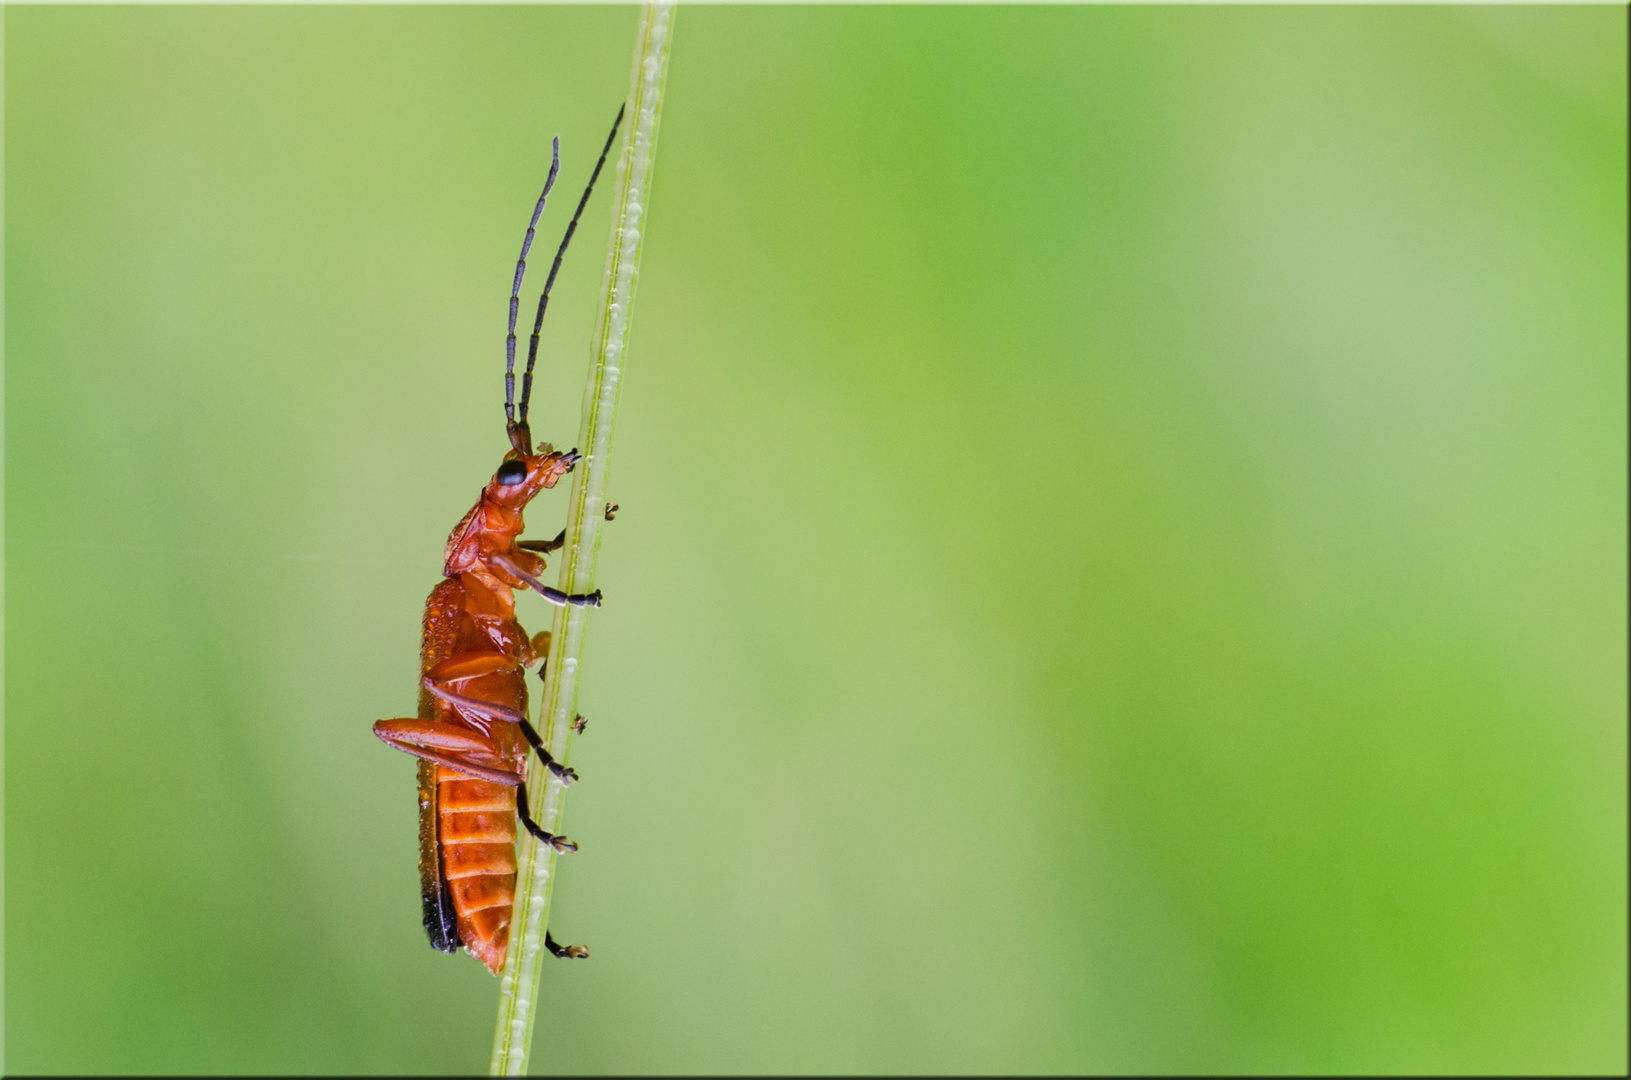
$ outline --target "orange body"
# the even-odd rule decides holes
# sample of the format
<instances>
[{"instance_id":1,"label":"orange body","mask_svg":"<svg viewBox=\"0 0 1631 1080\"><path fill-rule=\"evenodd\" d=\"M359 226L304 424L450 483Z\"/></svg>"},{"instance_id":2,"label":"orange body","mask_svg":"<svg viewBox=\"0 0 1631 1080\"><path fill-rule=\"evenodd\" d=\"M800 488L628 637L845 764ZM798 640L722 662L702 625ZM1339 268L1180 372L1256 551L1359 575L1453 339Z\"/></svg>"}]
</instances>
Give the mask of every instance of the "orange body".
<instances>
[{"instance_id":1,"label":"orange body","mask_svg":"<svg viewBox=\"0 0 1631 1080\"><path fill-rule=\"evenodd\" d=\"M422 760L420 768L420 871L427 932L438 947L451 952L461 943L495 973L504 964L516 876L514 787L473 777L444 765ZM488 645L480 626L464 611L465 589L459 578L445 579L434 588L426 605L421 659L422 675L453 656L481 650ZM527 712L527 696L522 667L470 679L464 686L464 693ZM504 761L524 780L529 749L515 724L488 724L493 756ZM450 704L420 687L419 718L474 727ZM449 908L456 925L447 928Z\"/></svg>"},{"instance_id":2,"label":"orange body","mask_svg":"<svg viewBox=\"0 0 1631 1080\"><path fill-rule=\"evenodd\" d=\"M537 580L546 565L538 553L556 550L564 541L520 542L525 507L539 491L553 487L578 462L578 452L558 453L546 444L533 451L528 412L540 332L555 277L625 114L621 107L562 241L539 300L523 375L518 415L515 406L516 332L520 293L535 229L560 169L559 138L553 139L551 168L523 239L510 293L505 373L506 434L511 447L474 506L455 527L444 550L444 579L432 590L425 607L418 717L377 721L373 732L388 745L419 757L420 859L424 924L433 946L448 953L464 946L496 975L504 966L509 942L516 878L517 823L559 852L576 851L572 841L545 832L529 817L526 792L527 765L532 754L564 785L576 781L576 774L553 759L528 720L525 671L546 658L549 634L530 638L514 617L514 590L528 587L557 605L600 606L600 592L570 596ZM556 956L580 958L589 955L582 946L559 946L546 931L544 946Z\"/></svg>"},{"instance_id":3,"label":"orange body","mask_svg":"<svg viewBox=\"0 0 1631 1080\"><path fill-rule=\"evenodd\" d=\"M517 546L524 506L540 489L551 488L574 465L577 455L555 453L545 445L537 455L511 452L475 506L455 528L447 543L443 580L432 591L425 605L418 718L376 722L374 732L390 745L420 757L420 868L425 926L433 945L446 952L465 947L496 974L503 966L508 945L516 876L517 797L526 779L530 747L521 727L527 712L525 670L544 659L549 634L530 638L514 616L514 589L524 587L541 589L535 578L544 568L543 558ZM599 602L597 596L570 602Z\"/></svg>"}]
</instances>

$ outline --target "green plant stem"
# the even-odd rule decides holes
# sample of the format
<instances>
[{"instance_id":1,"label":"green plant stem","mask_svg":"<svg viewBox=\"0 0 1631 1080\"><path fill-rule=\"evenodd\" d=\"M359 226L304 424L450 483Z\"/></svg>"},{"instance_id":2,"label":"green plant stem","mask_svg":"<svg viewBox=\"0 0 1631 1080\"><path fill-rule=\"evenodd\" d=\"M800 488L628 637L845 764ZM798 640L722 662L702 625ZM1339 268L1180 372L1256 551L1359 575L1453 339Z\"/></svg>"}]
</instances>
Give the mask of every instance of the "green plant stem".
<instances>
[{"instance_id":1,"label":"green plant stem","mask_svg":"<svg viewBox=\"0 0 1631 1080\"><path fill-rule=\"evenodd\" d=\"M609 454L628 341L655 156L655 150L674 14L673 3L645 3L641 8L622 149L617 169L614 217L578 446L586 448L586 456L573 473L564 549L561 554L559 588L568 593L592 592L604 516ZM501 977L501 997L489 1074L522 1075L527 1072L542 964L554 962L543 946L558 855L524 832L518 845L518 877L509 951ZM568 763L588 607L557 607L538 725L551 756ZM531 790L531 814L545 831L560 832L565 785L540 770L544 781Z\"/></svg>"}]
</instances>

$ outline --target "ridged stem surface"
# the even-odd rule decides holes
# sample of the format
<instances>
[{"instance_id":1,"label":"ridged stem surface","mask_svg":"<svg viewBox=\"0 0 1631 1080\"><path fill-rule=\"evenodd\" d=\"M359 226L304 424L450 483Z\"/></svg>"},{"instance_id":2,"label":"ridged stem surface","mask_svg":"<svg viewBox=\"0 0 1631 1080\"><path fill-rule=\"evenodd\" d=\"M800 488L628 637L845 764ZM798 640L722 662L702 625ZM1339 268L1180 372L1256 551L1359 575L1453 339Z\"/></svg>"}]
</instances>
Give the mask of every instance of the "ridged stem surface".
<instances>
[{"instance_id":1,"label":"ridged stem surface","mask_svg":"<svg viewBox=\"0 0 1631 1080\"><path fill-rule=\"evenodd\" d=\"M558 588L570 594L593 591L604 515L610 449L627 348L651 183L675 5L647 2L641 8L622 147L617 168L612 229L578 444L587 454L574 471ZM525 1075L528 1066L542 965L557 962L543 946L558 855L523 831L518 850L518 877L509 951L501 977L501 996L490 1068L490 1075ZM550 754L568 764L588 607L557 607L538 726ZM560 833L565 786L540 768L532 773L546 782L531 784L531 813L545 831Z\"/></svg>"}]
</instances>

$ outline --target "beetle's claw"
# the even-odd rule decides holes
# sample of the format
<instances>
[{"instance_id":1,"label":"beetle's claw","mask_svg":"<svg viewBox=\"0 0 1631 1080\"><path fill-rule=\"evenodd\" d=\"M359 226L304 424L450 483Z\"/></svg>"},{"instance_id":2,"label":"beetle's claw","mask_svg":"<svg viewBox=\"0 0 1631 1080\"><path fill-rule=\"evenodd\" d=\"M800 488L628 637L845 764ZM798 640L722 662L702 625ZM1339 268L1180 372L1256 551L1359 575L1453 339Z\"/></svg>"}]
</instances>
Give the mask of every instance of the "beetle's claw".
<instances>
[{"instance_id":1,"label":"beetle's claw","mask_svg":"<svg viewBox=\"0 0 1631 1080\"><path fill-rule=\"evenodd\" d=\"M554 957L561 958L583 959L588 957L589 952L586 947L574 945L570 946L562 946L555 941L550 933L546 929L545 947Z\"/></svg>"}]
</instances>

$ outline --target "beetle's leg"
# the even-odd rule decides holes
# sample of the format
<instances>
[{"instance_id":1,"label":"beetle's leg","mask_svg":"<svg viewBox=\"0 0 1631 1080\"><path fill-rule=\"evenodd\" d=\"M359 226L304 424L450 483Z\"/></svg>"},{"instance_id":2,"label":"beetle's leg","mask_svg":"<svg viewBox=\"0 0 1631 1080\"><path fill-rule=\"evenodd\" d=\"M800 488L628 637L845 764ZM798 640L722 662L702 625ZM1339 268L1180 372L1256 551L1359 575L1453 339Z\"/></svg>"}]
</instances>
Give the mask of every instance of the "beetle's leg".
<instances>
[{"instance_id":1,"label":"beetle's leg","mask_svg":"<svg viewBox=\"0 0 1631 1080\"><path fill-rule=\"evenodd\" d=\"M577 715L574 719L571 726L574 732L578 734L582 734L586 728L587 719L581 715Z\"/></svg>"},{"instance_id":2,"label":"beetle's leg","mask_svg":"<svg viewBox=\"0 0 1631 1080\"><path fill-rule=\"evenodd\" d=\"M569 786L579 779L575 771L558 763L543 745L541 738L528 720L523 719L519 725L522 733L539 757L545 768L565 785Z\"/></svg>"},{"instance_id":3,"label":"beetle's leg","mask_svg":"<svg viewBox=\"0 0 1631 1080\"><path fill-rule=\"evenodd\" d=\"M598 590L585 594L567 594L551 587L541 585L534 580L527 582L547 600L559 606L577 606L600 607L602 603L602 592Z\"/></svg>"},{"instance_id":4,"label":"beetle's leg","mask_svg":"<svg viewBox=\"0 0 1631 1080\"><path fill-rule=\"evenodd\" d=\"M509 562L523 573L537 576L543 573L547 566L546 560L529 550L517 550L513 552L501 552Z\"/></svg>"},{"instance_id":5,"label":"beetle's leg","mask_svg":"<svg viewBox=\"0 0 1631 1080\"><path fill-rule=\"evenodd\" d=\"M588 958L589 950L582 946L560 946L546 929L545 947L552 955L558 958Z\"/></svg>"},{"instance_id":6,"label":"beetle's leg","mask_svg":"<svg viewBox=\"0 0 1631 1080\"><path fill-rule=\"evenodd\" d=\"M494 554L488 557L500 567L522 580L529 587L551 602L563 606L601 606L602 595L599 590L586 594L568 594L544 584L517 565L515 561L502 554Z\"/></svg>"},{"instance_id":7,"label":"beetle's leg","mask_svg":"<svg viewBox=\"0 0 1631 1080\"><path fill-rule=\"evenodd\" d=\"M409 718L376 721L373 729L376 736L389 745L421 759L437 763L478 779L487 780L507 786L520 785L520 777L513 771L498 767L502 762L488 742L460 725Z\"/></svg>"},{"instance_id":8,"label":"beetle's leg","mask_svg":"<svg viewBox=\"0 0 1631 1080\"><path fill-rule=\"evenodd\" d=\"M615 520L615 514L620 508L619 504L614 502L607 502L604 508L604 519L609 522Z\"/></svg>"},{"instance_id":9,"label":"beetle's leg","mask_svg":"<svg viewBox=\"0 0 1631 1080\"><path fill-rule=\"evenodd\" d=\"M478 759L483 756L494 757L491 744L485 739L464 726L433 720L401 718L377 721L373 726L374 733L383 740L411 753L416 748L436 749L447 753L468 755Z\"/></svg>"},{"instance_id":10,"label":"beetle's leg","mask_svg":"<svg viewBox=\"0 0 1631 1080\"><path fill-rule=\"evenodd\" d=\"M475 622L495 650L529 665L533 658L528 655L530 648L529 636L515 617L513 590L524 586L519 582L500 577L492 566L483 561L474 569L460 574L461 583L465 586L464 612ZM517 553L530 560L537 557L524 553Z\"/></svg>"},{"instance_id":11,"label":"beetle's leg","mask_svg":"<svg viewBox=\"0 0 1631 1080\"><path fill-rule=\"evenodd\" d=\"M548 554L561 549L564 545L565 537L565 528L551 541L518 541L516 546L521 549L542 554Z\"/></svg>"},{"instance_id":12,"label":"beetle's leg","mask_svg":"<svg viewBox=\"0 0 1631 1080\"><path fill-rule=\"evenodd\" d=\"M450 657L435 665L424 676L440 684L473 678L517 667L515 660L498 651L472 651Z\"/></svg>"},{"instance_id":13,"label":"beetle's leg","mask_svg":"<svg viewBox=\"0 0 1631 1080\"><path fill-rule=\"evenodd\" d=\"M521 782L517 785L516 804L516 811L519 819L528 832L541 842L547 844L559 853L569 853L578 851L578 845L566 837L548 833L536 824L531 817L527 805L528 800L525 783Z\"/></svg>"},{"instance_id":14,"label":"beetle's leg","mask_svg":"<svg viewBox=\"0 0 1631 1080\"><path fill-rule=\"evenodd\" d=\"M503 705L485 701L449 690L442 687L427 676L422 681L422 685L434 696L452 705L465 713L475 713L481 716L513 723L527 723L525 714Z\"/></svg>"},{"instance_id":15,"label":"beetle's leg","mask_svg":"<svg viewBox=\"0 0 1631 1080\"><path fill-rule=\"evenodd\" d=\"M533 636L531 640L531 646L534 658L539 662L538 672L541 680L544 676L547 666L547 658L552 642L552 631L544 630Z\"/></svg>"},{"instance_id":16,"label":"beetle's leg","mask_svg":"<svg viewBox=\"0 0 1631 1080\"><path fill-rule=\"evenodd\" d=\"M511 614L494 614L479 610L474 612L467 612L474 623L491 644L492 650L514 659L516 663L526 664L533 658L528 655L530 647L528 635Z\"/></svg>"}]
</instances>

